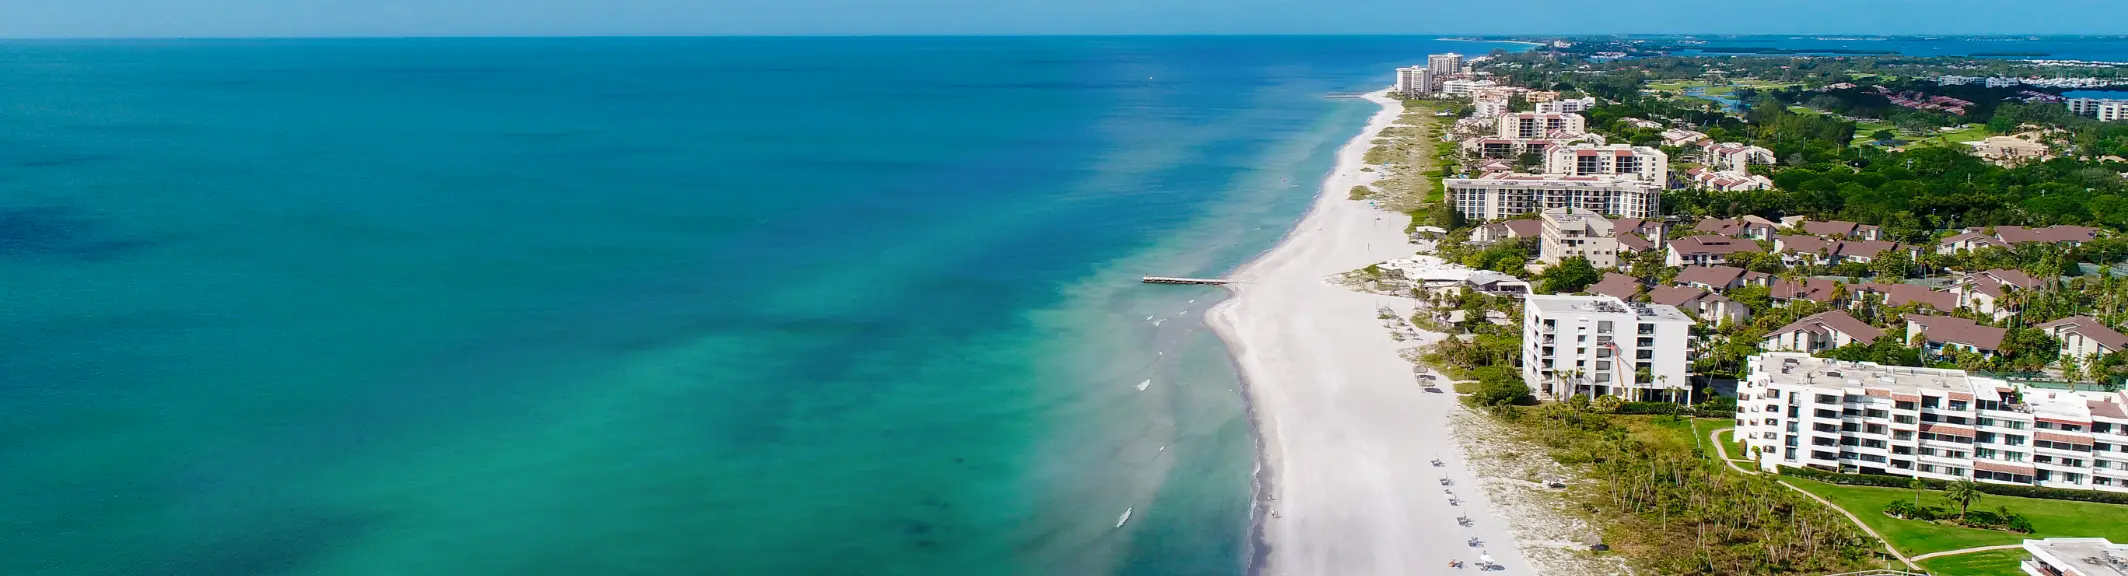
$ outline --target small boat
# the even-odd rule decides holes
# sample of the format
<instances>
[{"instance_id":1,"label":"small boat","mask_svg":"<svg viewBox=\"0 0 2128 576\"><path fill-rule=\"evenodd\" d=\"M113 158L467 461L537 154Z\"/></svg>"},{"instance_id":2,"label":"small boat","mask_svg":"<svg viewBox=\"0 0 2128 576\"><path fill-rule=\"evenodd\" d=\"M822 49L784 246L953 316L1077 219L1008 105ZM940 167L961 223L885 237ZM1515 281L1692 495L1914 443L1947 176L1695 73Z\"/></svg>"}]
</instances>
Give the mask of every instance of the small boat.
<instances>
[{"instance_id":1,"label":"small boat","mask_svg":"<svg viewBox=\"0 0 2128 576\"><path fill-rule=\"evenodd\" d=\"M1156 453L1162 453L1166 450L1167 446L1161 446Z\"/></svg>"},{"instance_id":2,"label":"small boat","mask_svg":"<svg viewBox=\"0 0 2128 576\"><path fill-rule=\"evenodd\" d=\"M1146 390L1152 382L1152 379L1147 379L1136 386L1137 390L1142 391Z\"/></svg>"},{"instance_id":3,"label":"small boat","mask_svg":"<svg viewBox=\"0 0 2128 576\"><path fill-rule=\"evenodd\" d=\"M1116 528L1120 528L1125 525L1131 516L1134 508L1127 508L1119 517L1115 525Z\"/></svg>"}]
</instances>

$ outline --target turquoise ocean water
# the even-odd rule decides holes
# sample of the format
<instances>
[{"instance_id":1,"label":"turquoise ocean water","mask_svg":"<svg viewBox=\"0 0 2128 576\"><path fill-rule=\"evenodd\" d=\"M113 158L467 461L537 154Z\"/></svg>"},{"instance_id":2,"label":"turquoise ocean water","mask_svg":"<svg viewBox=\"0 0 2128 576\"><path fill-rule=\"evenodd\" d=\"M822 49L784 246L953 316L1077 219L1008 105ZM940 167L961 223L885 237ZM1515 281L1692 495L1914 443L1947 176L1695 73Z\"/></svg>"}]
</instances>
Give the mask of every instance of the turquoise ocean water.
<instances>
[{"instance_id":1,"label":"turquoise ocean water","mask_svg":"<svg viewBox=\"0 0 2128 576\"><path fill-rule=\"evenodd\" d=\"M0 43L0 575L1237 574L1247 566L1254 445L1226 352L1196 321L1218 290L1137 285L1140 274L1218 274L1269 247L1303 212L1333 153L1375 108L1324 96L1388 85L1392 69L1439 51L1483 52L1491 45L1398 38L649 39Z\"/></svg>"}]
</instances>

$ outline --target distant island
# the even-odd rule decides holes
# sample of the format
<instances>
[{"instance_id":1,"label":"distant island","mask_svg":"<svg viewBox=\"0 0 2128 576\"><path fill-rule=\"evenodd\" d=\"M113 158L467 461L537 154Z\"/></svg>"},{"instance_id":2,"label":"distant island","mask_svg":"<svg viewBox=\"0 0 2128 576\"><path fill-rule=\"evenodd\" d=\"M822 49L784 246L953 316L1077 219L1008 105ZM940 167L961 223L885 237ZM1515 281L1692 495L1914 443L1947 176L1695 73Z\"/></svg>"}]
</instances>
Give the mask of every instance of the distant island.
<instances>
[{"instance_id":1,"label":"distant island","mask_svg":"<svg viewBox=\"0 0 2128 576\"><path fill-rule=\"evenodd\" d=\"M1979 52L1973 53L1969 56L1976 57L2028 57L2033 58L2050 56L2052 54L2046 52L2014 51L2008 52Z\"/></svg>"},{"instance_id":2,"label":"distant island","mask_svg":"<svg viewBox=\"0 0 2128 576\"><path fill-rule=\"evenodd\" d=\"M1682 50L1697 50L1704 53L1733 54L1784 55L1809 54L1870 55L1886 55L1897 54L1893 51L1881 50L1824 48L1802 49L1790 49L1766 47L1755 47L1719 46L1703 47L1695 46L1687 48L1680 47L1671 49Z\"/></svg>"}]
</instances>

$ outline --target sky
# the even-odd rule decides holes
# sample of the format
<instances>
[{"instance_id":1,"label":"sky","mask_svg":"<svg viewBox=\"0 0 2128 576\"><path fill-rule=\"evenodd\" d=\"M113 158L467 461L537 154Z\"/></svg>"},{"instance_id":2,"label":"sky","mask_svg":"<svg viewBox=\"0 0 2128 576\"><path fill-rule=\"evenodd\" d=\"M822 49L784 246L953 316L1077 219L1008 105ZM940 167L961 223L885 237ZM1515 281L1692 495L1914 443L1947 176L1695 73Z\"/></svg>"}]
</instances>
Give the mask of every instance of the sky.
<instances>
[{"instance_id":1,"label":"sky","mask_svg":"<svg viewBox=\"0 0 2128 576\"><path fill-rule=\"evenodd\" d=\"M0 0L0 38L452 36L664 35L1111 34L1600 34L1604 33L1805 34L2128 34L2128 0L1751 0L1736 2L1697 0L675 0Z\"/></svg>"}]
</instances>

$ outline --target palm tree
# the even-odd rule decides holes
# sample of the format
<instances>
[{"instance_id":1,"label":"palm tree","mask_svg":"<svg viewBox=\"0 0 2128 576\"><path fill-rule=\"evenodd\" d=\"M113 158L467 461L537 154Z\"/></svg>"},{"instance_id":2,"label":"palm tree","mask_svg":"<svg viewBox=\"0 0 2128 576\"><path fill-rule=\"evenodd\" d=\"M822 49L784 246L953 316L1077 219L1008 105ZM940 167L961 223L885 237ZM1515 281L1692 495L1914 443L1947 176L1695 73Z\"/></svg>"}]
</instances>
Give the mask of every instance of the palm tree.
<instances>
[{"instance_id":1,"label":"palm tree","mask_svg":"<svg viewBox=\"0 0 2128 576\"><path fill-rule=\"evenodd\" d=\"M1959 506L1960 511L1958 519L1963 520L1969 507L1972 503L1981 499L1983 494L1978 488L1978 483L1968 478L1962 478L1958 481L1948 484L1945 488L1945 497Z\"/></svg>"},{"instance_id":2,"label":"palm tree","mask_svg":"<svg viewBox=\"0 0 2128 576\"><path fill-rule=\"evenodd\" d=\"M1920 507L1919 500L1922 493L1928 486L1921 478L1915 477L1910 479L1907 487L1914 492L1915 504L1916 509Z\"/></svg>"}]
</instances>

